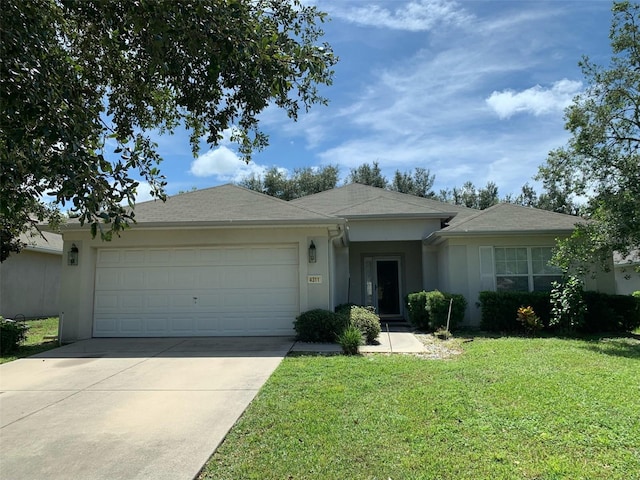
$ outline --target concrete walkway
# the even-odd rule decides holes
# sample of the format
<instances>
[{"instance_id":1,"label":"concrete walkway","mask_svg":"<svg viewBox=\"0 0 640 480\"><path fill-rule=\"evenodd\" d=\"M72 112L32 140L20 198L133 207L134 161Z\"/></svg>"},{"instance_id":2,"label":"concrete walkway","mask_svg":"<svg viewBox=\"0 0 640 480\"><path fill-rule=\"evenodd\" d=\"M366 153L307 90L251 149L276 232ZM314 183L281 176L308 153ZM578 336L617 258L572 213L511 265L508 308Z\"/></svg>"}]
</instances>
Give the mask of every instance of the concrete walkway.
<instances>
[{"instance_id":1,"label":"concrete walkway","mask_svg":"<svg viewBox=\"0 0 640 480\"><path fill-rule=\"evenodd\" d=\"M16 480L25 479L172 479L193 479L291 347L294 340L280 337L228 338L99 339L82 341L29 358L0 365L0 478Z\"/></svg>"},{"instance_id":2,"label":"concrete walkway","mask_svg":"<svg viewBox=\"0 0 640 480\"><path fill-rule=\"evenodd\" d=\"M423 353L427 351L424 345L409 331L402 331L388 332L384 331L378 336L379 345L365 345L359 348L362 353ZM296 352L321 353L330 353L341 352L341 348L338 344L320 343L296 342L291 351Z\"/></svg>"}]
</instances>

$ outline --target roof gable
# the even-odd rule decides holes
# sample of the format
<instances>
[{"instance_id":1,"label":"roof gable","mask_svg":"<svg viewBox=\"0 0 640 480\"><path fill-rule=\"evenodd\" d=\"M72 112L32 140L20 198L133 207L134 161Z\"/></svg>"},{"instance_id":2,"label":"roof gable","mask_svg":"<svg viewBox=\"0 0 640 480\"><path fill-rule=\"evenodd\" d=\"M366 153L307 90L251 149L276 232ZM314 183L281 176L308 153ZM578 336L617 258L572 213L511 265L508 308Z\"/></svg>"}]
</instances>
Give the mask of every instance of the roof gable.
<instances>
[{"instance_id":1,"label":"roof gable","mask_svg":"<svg viewBox=\"0 0 640 480\"><path fill-rule=\"evenodd\" d=\"M470 210L463 207L459 207L426 198L419 197L370 186L354 183L290 201L289 203L329 215L347 218L362 217L393 216L397 217L402 216L430 217L446 219L453 217L463 209Z\"/></svg>"}]
</instances>

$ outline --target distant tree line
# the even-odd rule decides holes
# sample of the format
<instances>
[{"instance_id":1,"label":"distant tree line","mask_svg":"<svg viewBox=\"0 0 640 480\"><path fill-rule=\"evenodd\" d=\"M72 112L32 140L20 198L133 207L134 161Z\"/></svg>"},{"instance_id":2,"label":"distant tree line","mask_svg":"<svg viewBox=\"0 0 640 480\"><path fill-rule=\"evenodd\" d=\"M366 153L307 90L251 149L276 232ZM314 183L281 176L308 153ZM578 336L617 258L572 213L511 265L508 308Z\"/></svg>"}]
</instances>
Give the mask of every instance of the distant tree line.
<instances>
[{"instance_id":1,"label":"distant tree line","mask_svg":"<svg viewBox=\"0 0 640 480\"><path fill-rule=\"evenodd\" d=\"M374 160L373 164L365 163L351 170L344 184L357 183L382 188L389 190L481 210L488 208L501 202L511 203L563 213L575 215L579 214L579 209L561 182L544 179L544 190L539 195L528 182L523 185L518 195L509 194L500 198L498 187L494 182L488 182L485 187L478 188L469 180L461 186L450 189L442 189L437 193L432 189L436 178L429 169L420 167L404 172L396 170L390 182L383 174L378 162ZM287 201L335 188L339 180L339 168L336 164L315 168L307 167L295 169L290 176L285 170L272 167L262 175L253 173L240 180L239 185Z\"/></svg>"}]
</instances>

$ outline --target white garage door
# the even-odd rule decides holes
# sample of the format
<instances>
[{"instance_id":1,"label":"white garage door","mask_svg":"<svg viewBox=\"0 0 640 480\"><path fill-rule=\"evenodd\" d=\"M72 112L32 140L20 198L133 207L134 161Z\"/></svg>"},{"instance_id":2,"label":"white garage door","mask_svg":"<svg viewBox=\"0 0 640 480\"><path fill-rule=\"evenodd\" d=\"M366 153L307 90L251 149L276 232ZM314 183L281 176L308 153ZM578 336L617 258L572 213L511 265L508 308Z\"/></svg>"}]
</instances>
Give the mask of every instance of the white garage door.
<instances>
[{"instance_id":1,"label":"white garage door","mask_svg":"<svg viewBox=\"0 0 640 480\"><path fill-rule=\"evenodd\" d=\"M94 320L94 337L216 336L225 335L288 335L293 333L293 321L299 310L298 254L297 245L266 246L123 249L102 249L98 251L95 285Z\"/></svg>"}]
</instances>

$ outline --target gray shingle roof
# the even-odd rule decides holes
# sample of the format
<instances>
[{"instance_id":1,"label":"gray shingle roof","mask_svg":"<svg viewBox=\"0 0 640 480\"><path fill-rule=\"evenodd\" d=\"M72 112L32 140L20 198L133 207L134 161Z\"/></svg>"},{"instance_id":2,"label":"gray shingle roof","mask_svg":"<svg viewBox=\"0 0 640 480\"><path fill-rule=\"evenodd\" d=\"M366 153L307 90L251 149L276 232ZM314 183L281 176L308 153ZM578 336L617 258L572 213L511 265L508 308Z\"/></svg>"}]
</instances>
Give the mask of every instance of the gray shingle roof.
<instances>
[{"instance_id":1,"label":"gray shingle roof","mask_svg":"<svg viewBox=\"0 0 640 480\"><path fill-rule=\"evenodd\" d=\"M293 200L289 203L326 214L345 218L364 217L378 217L395 216L449 218L460 212L464 207L458 207L430 199L394 192L380 188L357 184L351 184L341 187Z\"/></svg>"},{"instance_id":2,"label":"gray shingle roof","mask_svg":"<svg viewBox=\"0 0 640 480\"><path fill-rule=\"evenodd\" d=\"M500 203L470 216L452 221L450 226L437 233L441 236L445 236L450 234L487 233L545 232L553 232L564 233L572 231L576 223L584 222L583 218L507 203Z\"/></svg>"},{"instance_id":3,"label":"gray shingle roof","mask_svg":"<svg viewBox=\"0 0 640 480\"><path fill-rule=\"evenodd\" d=\"M293 204L238 186L228 184L220 186L204 189L172 196L164 202L158 200L139 203L134 208L135 219L138 224L161 224L197 223L204 224L235 223L265 223L269 222L302 223L318 222L323 223L336 223L330 216L315 212Z\"/></svg>"}]
</instances>

